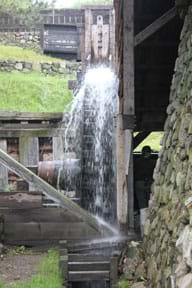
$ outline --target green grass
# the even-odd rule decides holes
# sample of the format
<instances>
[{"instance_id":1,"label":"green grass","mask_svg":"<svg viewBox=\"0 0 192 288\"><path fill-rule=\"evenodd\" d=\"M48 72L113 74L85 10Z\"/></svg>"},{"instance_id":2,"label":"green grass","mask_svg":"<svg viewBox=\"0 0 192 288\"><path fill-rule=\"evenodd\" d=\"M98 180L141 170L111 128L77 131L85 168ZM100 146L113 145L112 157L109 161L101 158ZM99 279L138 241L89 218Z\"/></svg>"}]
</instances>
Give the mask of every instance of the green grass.
<instances>
[{"instance_id":1,"label":"green grass","mask_svg":"<svg viewBox=\"0 0 192 288\"><path fill-rule=\"evenodd\" d=\"M144 146L149 145L154 152L156 152L160 151L161 147L160 142L163 135L163 132L153 132L138 146L137 147L134 151L136 152L140 152Z\"/></svg>"},{"instance_id":2,"label":"green grass","mask_svg":"<svg viewBox=\"0 0 192 288\"><path fill-rule=\"evenodd\" d=\"M36 275L35 275L29 280L23 283L19 283L7 286L4 286L6 285L0 283L0 288L51 288L61 288L62 286L62 281L59 269L59 255L57 251L53 250L49 250L48 252L48 256L43 259L39 266L39 268Z\"/></svg>"},{"instance_id":3,"label":"green grass","mask_svg":"<svg viewBox=\"0 0 192 288\"><path fill-rule=\"evenodd\" d=\"M63 112L64 108L71 102L72 96L71 92L68 89L68 81L69 77L62 78L61 76L46 76L38 72L34 72L27 74L16 72L8 73L10 72L0 72L0 110L7 110L27 112Z\"/></svg>"},{"instance_id":4,"label":"green grass","mask_svg":"<svg viewBox=\"0 0 192 288\"><path fill-rule=\"evenodd\" d=\"M21 47L10 46L0 45L0 60L15 60L26 61L35 63L44 62L63 62L62 60L55 58L39 54L39 53L32 51L34 50L19 48Z\"/></svg>"}]
</instances>

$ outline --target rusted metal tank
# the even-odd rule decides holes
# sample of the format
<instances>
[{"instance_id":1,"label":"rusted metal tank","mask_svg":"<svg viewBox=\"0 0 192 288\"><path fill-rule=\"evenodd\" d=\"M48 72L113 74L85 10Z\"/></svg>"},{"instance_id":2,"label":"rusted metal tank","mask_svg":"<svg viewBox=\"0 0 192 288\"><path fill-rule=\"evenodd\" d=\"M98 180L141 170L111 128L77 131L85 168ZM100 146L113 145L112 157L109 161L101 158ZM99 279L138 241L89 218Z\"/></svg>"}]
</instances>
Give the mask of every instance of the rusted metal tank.
<instances>
[{"instance_id":1,"label":"rusted metal tank","mask_svg":"<svg viewBox=\"0 0 192 288\"><path fill-rule=\"evenodd\" d=\"M67 191L75 191L78 184L79 184L80 178L80 171L81 173L80 164L80 160L78 159L65 159L65 160L43 161L38 163L38 176L45 180L46 181L53 186Z\"/></svg>"}]
</instances>

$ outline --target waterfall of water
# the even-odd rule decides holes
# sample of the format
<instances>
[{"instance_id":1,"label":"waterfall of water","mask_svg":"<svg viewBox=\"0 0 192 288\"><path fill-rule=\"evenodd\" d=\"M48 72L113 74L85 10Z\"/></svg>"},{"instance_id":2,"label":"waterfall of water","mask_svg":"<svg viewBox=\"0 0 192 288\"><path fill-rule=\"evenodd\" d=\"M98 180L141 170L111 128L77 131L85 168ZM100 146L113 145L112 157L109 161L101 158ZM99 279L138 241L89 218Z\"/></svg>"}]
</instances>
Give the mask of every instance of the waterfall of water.
<instances>
[{"instance_id":1,"label":"waterfall of water","mask_svg":"<svg viewBox=\"0 0 192 288\"><path fill-rule=\"evenodd\" d=\"M114 134L114 120L117 110L117 102L118 80L114 72L108 67L104 66L92 67L86 72L83 84L79 91L74 98L70 115L69 122L64 135L64 144L65 152L75 152L77 158L81 159L82 173L82 180L81 186L83 202L84 207L94 214L102 217L108 220L114 218L115 206L115 180L114 165L115 161L114 152L115 139Z\"/></svg>"}]
</instances>

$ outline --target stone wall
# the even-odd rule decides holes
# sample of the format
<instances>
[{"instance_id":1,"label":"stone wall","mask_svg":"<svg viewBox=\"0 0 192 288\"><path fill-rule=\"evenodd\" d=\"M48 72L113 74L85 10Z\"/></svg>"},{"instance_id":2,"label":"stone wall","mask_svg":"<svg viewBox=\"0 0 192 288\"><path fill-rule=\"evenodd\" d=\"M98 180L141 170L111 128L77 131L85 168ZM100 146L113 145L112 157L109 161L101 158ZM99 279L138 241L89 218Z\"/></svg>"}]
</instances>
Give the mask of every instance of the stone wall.
<instances>
[{"instance_id":1,"label":"stone wall","mask_svg":"<svg viewBox=\"0 0 192 288\"><path fill-rule=\"evenodd\" d=\"M40 32L36 31L32 31L30 32L0 32L0 45L5 45L16 46L24 48L28 48L36 51L39 52L41 51L40 40Z\"/></svg>"},{"instance_id":2,"label":"stone wall","mask_svg":"<svg viewBox=\"0 0 192 288\"><path fill-rule=\"evenodd\" d=\"M150 211L149 218L145 226L145 238L144 242L146 255L147 271L148 277L152 283L152 288L167 288L171 287L184 288L192 288L192 229L189 223L190 218L188 210L185 205L185 201L192 195L192 3L188 10L181 36L181 42L179 48L179 55L175 65L175 71L172 82L170 98L170 104L167 109L168 116L164 127L165 133L162 142L162 150L160 153L154 173L154 181L150 203ZM188 260L184 255L187 249ZM176 246L177 241L178 249Z\"/></svg>"},{"instance_id":3,"label":"stone wall","mask_svg":"<svg viewBox=\"0 0 192 288\"><path fill-rule=\"evenodd\" d=\"M66 62L68 63L62 62L42 62L38 64L34 64L31 62L22 61L6 60L0 60L0 71L9 72L15 71L24 72L38 71L49 75L58 75L56 74L64 75L71 74L79 72L81 72L81 63L73 62Z\"/></svg>"}]
</instances>

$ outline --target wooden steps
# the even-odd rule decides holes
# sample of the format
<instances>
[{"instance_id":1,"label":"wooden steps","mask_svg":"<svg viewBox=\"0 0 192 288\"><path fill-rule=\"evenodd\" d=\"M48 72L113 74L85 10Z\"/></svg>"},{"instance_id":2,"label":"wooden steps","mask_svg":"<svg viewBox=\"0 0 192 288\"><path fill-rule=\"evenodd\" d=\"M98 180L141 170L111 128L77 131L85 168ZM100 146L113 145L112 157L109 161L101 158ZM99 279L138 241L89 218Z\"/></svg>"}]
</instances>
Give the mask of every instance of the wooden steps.
<instances>
[{"instance_id":1,"label":"wooden steps","mask_svg":"<svg viewBox=\"0 0 192 288\"><path fill-rule=\"evenodd\" d=\"M60 269L62 274L63 280L63 284L70 287L71 284L75 282L80 282L84 283L97 281L96 282L108 283L109 287L113 288L117 287L118 273L118 255L115 256L107 251L106 255L103 251L99 251L98 247L93 250L93 246L91 251L84 253L85 247L83 252L77 252L77 246L83 246L83 242L74 244L67 244L67 241L60 241ZM84 245L86 247L86 241Z\"/></svg>"},{"instance_id":2,"label":"wooden steps","mask_svg":"<svg viewBox=\"0 0 192 288\"><path fill-rule=\"evenodd\" d=\"M68 281L71 282L81 282L98 281L109 281L109 277L110 273L109 271L70 271Z\"/></svg>"}]
</instances>

